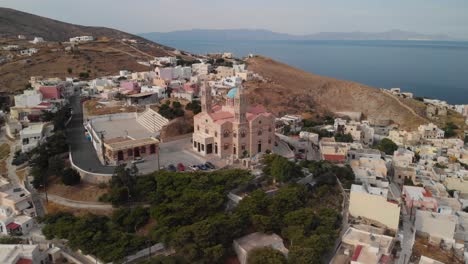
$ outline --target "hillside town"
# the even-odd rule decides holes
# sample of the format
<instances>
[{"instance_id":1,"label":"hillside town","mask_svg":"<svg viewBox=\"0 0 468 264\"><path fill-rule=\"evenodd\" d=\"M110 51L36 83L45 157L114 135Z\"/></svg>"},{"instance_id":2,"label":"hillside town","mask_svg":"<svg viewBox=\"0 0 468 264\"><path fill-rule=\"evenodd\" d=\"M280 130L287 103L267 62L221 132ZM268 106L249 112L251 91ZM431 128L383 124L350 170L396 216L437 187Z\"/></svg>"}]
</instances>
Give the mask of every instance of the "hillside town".
<instances>
[{"instance_id":1,"label":"hillside town","mask_svg":"<svg viewBox=\"0 0 468 264\"><path fill-rule=\"evenodd\" d=\"M265 106L249 100L248 82L269 83L263 76L249 70L249 59L256 57L237 58L230 52L194 56L175 50L173 55L138 62L149 70L138 72L122 69L114 75L91 78L87 72L75 72L71 68L66 79L53 76L31 76L23 91L11 95L11 104L3 108L0 192L0 263L136 263L152 257L186 257L189 264L200 258L206 263L250 263L259 249L271 249L292 263L421 263L468 263L468 132L450 122L440 123L456 111L468 126L468 105L451 105L444 101L422 98L396 88L382 91L393 97L413 99L425 107L427 122L414 130L403 129L391 119L369 119L361 112L311 113L273 113ZM0 63L22 56L33 57L48 40L38 36L30 40L20 34L17 39L29 43L25 46L9 44L1 47L3 51ZM74 190L79 194L81 186L93 186L107 191L97 200L80 201L54 191L64 186L76 186ZM65 51L79 50L80 45L97 41L94 36L76 36L62 43ZM103 209L110 211L104 218L96 216L82 219L83 215L53 211L50 204L88 213ZM90 237L71 236L66 232L93 233ZM104 222L105 231L86 229ZM85 245L100 236L95 248ZM115 243L113 232L126 237ZM210 218L215 224L202 222L207 226L193 226ZM115 252L103 246L99 242L115 246ZM215 243L206 241L205 236L220 239ZM130 46L138 40L120 39ZM186 218L198 219L192 226ZM153 231L140 230L152 224ZM156 183L140 180L156 178ZM189 214L180 217L178 211ZM199 200L205 207L195 205ZM222 234L223 226L229 234Z\"/></svg>"}]
</instances>

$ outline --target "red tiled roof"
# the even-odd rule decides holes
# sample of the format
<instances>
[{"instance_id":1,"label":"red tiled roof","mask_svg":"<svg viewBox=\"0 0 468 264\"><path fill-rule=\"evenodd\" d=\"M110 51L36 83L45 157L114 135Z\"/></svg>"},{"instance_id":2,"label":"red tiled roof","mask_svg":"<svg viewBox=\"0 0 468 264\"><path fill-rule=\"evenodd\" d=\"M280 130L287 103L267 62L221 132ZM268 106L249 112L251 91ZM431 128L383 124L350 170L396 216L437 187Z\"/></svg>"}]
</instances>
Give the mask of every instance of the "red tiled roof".
<instances>
[{"instance_id":1,"label":"red tiled roof","mask_svg":"<svg viewBox=\"0 0 468 264\"><path fill-rule=\"evenodd\" d=\"M382 255L382 256L379 263L383 264L390 263L391 257L387 255Z\"/></svg>"},{"instance_id":2,"label":"red tiled roof","mask_svg":"<svg viewBox=\"0 0 468 264\"><path fill-rule=\"evenodd\" d=\"M362 245L358 245L356 248L352 257L352 261L357 261L357 260L359 257L363 247Z\"/></svg>"},{"instance_id":3,"label":"red tiled roof","mask_svg":"<svg viewBox=\"0 0 468 264\"><path fill-rule=\"evenodd\" d=\"M33 263L31 259L20 258L16 263L17 264L31 264Z\"/></svg>"},{"instance_id":4,"label":"red tiled roof","mask_svg":"<svg viewBox=\"0 0 468 264\"><path fill-rule=\"evenodd\" d=\"M18 228L19 226L20 228L20 225L13 222L11 224L10 222L7 226L6 225L7 229L13 230Z\"/></svg>"},{"instance_id":5,"label":"red tiled roof","mask_svg":"<svg viewBox=\"0 0 468 264\"><path fill-rule=\"evenodd\" d=\"M324 154L324 159L330 161L344 161L345 159L345 155L331 154Z\"/></svg>"}]
</instances>

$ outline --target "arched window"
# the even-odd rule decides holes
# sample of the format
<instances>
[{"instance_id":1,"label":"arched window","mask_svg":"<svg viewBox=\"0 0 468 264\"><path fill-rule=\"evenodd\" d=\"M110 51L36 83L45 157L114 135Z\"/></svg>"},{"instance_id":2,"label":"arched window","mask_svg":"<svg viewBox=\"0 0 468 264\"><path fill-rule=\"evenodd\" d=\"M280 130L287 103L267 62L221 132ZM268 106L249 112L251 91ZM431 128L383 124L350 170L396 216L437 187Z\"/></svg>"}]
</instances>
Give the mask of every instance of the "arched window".
<instances>
[{"instance_id":1,"label":"arched window","mask_svg":"<svg viewBox=\"0 0 468 264\"><path fill-rule=\"evenodd\" d=\"M241 138L245 138L246 134L245 130L242 130L240 133Z\"/></svg>"},{"instance_id":2,"label":"arched window","mask_svg":"<svg viewBox=\"0 0 468 264\"><path fill-rule=\"evenodd\" d=\"M237 133L235 132L233 132L233 138L236 138L237 137Z\"/></svg>"},{"instance_id":3,"label":"arched window","mask_svg":"<svg viewBox=\"0 0 468 264\"><path fill-rule=\"evenodd\" d=\"M200 129L199 125L197 125L197 131L201 130Z\"/></svg>"},{"instance_id":4,"label":"arched window","mask_svg":"<svg viewBox=\"0 0 468 264\"><path fill-rule=\"evenodd\" d=\"M225 143L227 144L224 144L224 150L228 150L229 148L229 144Z\"/></svg>"},{"instance_id":5,"label":"arched window","mask_svg":"<svg viewBox=\"0 0 468 264\"><path fill-rule=\"evenodd\" d=\"M205 134L209 134L209 130L205 128Z\"/></svg>"},{"instance_id":6,"label":"arched window","mask_svg":"<svg viewBox=\"0 0 468 264\"><path fill-rule=\"evenodd\" d=\"M224 131L223 135L225 138L229 137L229 133L230 135L229 131L225 130L227 131Z\"/></svg>"},{"instance_id":7,"label":"arched window","mask_svg":"<svg viewBox=\"0 0 468 264\"><path fill-rule=\"evenodd\" d=\"M262 134L262 130L260 130L262 129L258 130L258 136L261 136Z\"/></svg>"},{"instance_id":8,"label":"arched window","mask_svg":"<svg viewBox=\"0 0 468 264\"><path fill-rule=\"evenodd\" d=\"M218 135L217 131L215 131L215 137L219 136Z\"/></svg>"},{"instance_id":9,"label":"arched window","mask_svg":"<svg viewBox=\"0 0 468 264\"><path fill-rule=\"evenodd\" d=\"M268 129L268 132L272 132L272 128L270 126Z\"/></svg>"}]
</instances>

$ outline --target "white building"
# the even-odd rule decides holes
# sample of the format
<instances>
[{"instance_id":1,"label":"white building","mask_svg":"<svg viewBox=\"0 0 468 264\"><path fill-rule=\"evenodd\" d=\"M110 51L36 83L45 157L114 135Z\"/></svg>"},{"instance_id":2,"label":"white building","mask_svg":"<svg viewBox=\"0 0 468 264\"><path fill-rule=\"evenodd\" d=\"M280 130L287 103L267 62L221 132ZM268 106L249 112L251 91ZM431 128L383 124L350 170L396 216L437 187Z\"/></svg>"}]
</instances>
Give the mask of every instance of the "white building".
<instances>
[{"instance_id":1,"label":"white building","mask_svg":"<svg viewBox=\"0 0 468 264\"><path fill-rule=\"evenodd\" d=\"M158 86L150 86L146 85L141 87L141 93L157 93L159 98L165 98L167 97L166 90L165 88Z\"/></svg>"},{"instance_id":2,"label":"white building","mask_svg":"<svg viewBox=\"0 0 468 264\"><path fill-rule=\"evenodd\" d=\"M149 63L160 65L175 66L177 63L177 59L176 57L172 57L169 56L165 57L154 57L156 58Z\"/></svg>"},{"instance_id":3,"label":"white building","mask_svg":"<svg viewBox=\"0 0 468 264\"><path fill-rule=\"evenodd\" d=\"M420 134L423 139L440 139L444 138L444 132L443 130L438 128L437 125L433 124L434 123L430 123L425 125L420 125L418 128L418 130Z\"/></svg>"},{"instance_id":4,"label":"white building","mask_svg":"<svg viewBox=\"0 0 468 264\"><path fill-rule=\"evenodd\" d=\"M192 70L193 74L204 75L208 75L212 70L212 66L211 64L199 63L194 63L196 64L192 64Z\"/></svg>"},{"instance_id":5,"label":"white building","mask_svg":"<svg viewBox=\"0 0 468 264\"><path fill-rule=\"evenodd\" d=\"M20 51L20 55L25 56L32 56L32 55L37 53L39 50L35 48L27 48L29 49L25 49Z\"/></svg>"},{"instance_id":6,"label":"white building","mask_svg":"<svg viewBox=\"0 0 468 264\"><path fill-rule=\"evenodd\" d=\"M318 145L319 143L319 135L315 133L303 131L302 130L299 134L299 136L300 138L308 141L315 145Z\"/></svg>"},{"instance_id":7,"label":"white building","mask_svg":"<svg viewBox=\"0 0 468 264\"><path fill-rule=\"evenodd\" d=\"M21 144L22 148L22 152L28 152L35 148L44 141L47 137L51 135L53 130L52 126L48 125L44 123L39 123L37 124L33 124L21 130L19 134L20 134Z\"/></svg>"},{"instance_id":8,"label":"white building","mask_svg":"<svg viewBox=\"0 0 468 264\"><path fill-rule=\"evenodd\" d=\"M0 263L5 264L17 264L21 263L36 264L42 264L47 263L47 254L39 249L39 245L32 245L18 244L16 245L0 245Z\"/></svg>"},{"instance_id":9,"label":"white building","mask_svg":"<svg viewBox=\"0 0 468 264\"><path fill-rule=\"evenodd\" d=\"M27 90L23 91L23 94L17 95L14 96L15 106L18 107L33 107L39 105L42 101L43 98L41 93L39 91L35 90Z\"/></svg>"},{"instance_id":10,"label":"white building","mask_svg":"<svg viewBox=\"0 0 468 264\"><path fill-rule=\"evenodd\" d=\"M92 36L79 36L71 38L70 39L69 41L73 43L78 43L85 42L94 41L94 37Z\"/></svg>"},{"instance_id":11,"label":"white building","mask_svg":"<svg viewBox=\"0 0 468 264\"><path fill-rule=\"evenodd\" d=\"M222 79L222 84L231 87L238 87L238 86L242 85L242 78L235 76L231 76Z\"/></svg>"},{"instance_id":12,"label":"white building","mask_svg":"<svg viewBox=\"0 0 468 264\"><path fill-rule=\"evenodd\" d=\"M41 37L35 37L31 42L31 43L36 44L44 43L45 42L43 38Z\"/></svg>"}]
</instances>

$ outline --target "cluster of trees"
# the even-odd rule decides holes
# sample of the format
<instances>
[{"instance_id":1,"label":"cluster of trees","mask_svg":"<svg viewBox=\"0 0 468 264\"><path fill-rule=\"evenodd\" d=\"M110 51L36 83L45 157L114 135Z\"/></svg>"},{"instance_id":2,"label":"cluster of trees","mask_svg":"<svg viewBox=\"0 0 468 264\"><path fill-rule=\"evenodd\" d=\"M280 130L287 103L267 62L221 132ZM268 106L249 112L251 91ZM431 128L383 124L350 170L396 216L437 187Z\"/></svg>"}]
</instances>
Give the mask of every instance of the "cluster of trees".
<instances>
[{"instance_id":1,"label":"cluster of trees","mask_svg":"<svg viewBox=\"0 0 468 264\"><path fill-rule=\"evenodd\" d=\"M193 102L188 103L185 108L186 110L190 110L191 111L195 114L197 114L201 112L201 105L199 101L191 101Z\"/></svg>"},{"instance_id":2,"label":"cluster of trees","mask_svg":"<svg viewBox=\"0 0 468 264\"><path fill-rule=\"evenodd\" d=\"M172 102L172 106L170 105L170 101L166 101L166 103L162 104L159 109L158 113L168 119L173 119L179 117L184 116L185 113L180 102L176 101Z\"/></svg>"},{"instance_id":3,"label":"cluster of trees","mask_svg":"<svg viewBox=\"0 0 468 264\"><path fill-rule=\"evenodd\" d=\"M286 185L278 190L274 196L268 196L263 191L259 190L252 193L241 201L233 214L239 218L244 227L253 228L257 231L268 232L274 232L281 235L289 245L289 263L320 263L320 257L332 247L337 236L337 229L340 225L340 214L335 210L322 205L314 201L314 194L308 191L304 186L296 185Z\"/></svg>"},{"instance_id":4,"label":"cluster of trees","mask_svg":"<svg viewBox=\"0 0 468 264\"><path fill-rule=\"evenodd\" d=\"M303 122L303 127L307 128L311 128L316 126L325 125L330 125L334 124L334 118L331 116L327 115L322 118L319 117L321 116L317 116L317 119L304 119Z\"/></svg>"},{"instance_id":5,"label":"cluster of trees","mask_svg":"<svg viewBox=\"0 0 468 264\"><path fill-rule=\"evenodd\" d=\"M82 250L84 254L91 254L106 262L117 261L122 260L125 256L130 255L148 246L147 238L135 235L135 226L140 226L144 223L138 221L144 220L145 209L139 208L134 209L116 210L110 218L106 216L89 215L77 217L69 213L62 212L45 216L42 220L45 225L43 232L47 239L67 239L70 247L74 249L78 249ZM133 219L136 215L137 219Z\"/></svg>"},{"instance_id":6,"label":"cluster of trees","mask_svg":"<svg viewBox=\"0 0 468 264\"><path fill-rule=\"evenodd\" d=\"M336 133L334 136L336 142L343 142L352 143L354 141L352 135L349 133Z\"/></svg>"},{"instance_id":7,"label":"cluster of trees","mask_svg":"<svg viewBox=\"0 0 468 264\"><path fill-rule=\"evenodd\" d=\"M70 108L68 105L61 108L55 113L44 111L42 114L41 119L46 122L53 122L54 126L54 135L50 136L45 143L40 145L29 153L31 168L32 166L31 173L33 177L33 187L38 188L43 184L47 184L48 176L61 176L64 184L70 185L74 185L80 182L79 174L73 169L65 169L64 158L62 154L69 151L65 131L65 124L71 116Z\"/></svg>"},{"instance_id":8,"label":"cluster of trees","mask_svg":"<svg viewBox=\"0 0 468 264\"><path fill-rule=\"evenodd\" d=\"M279 182L287 182L297 178L300 178L304 176L300 166L299 166L294 162L290 161L284 157L274 154L269 154L264 156L263 163L265 166L262 171L267 175L270 176L275 180Z\"/></svg>"},{"instance_id":9,"label":"cluster of trees","mask_svg":"<svg viewBox=\"0 0 468 264\"><path fill-rule=\"evenodd\" d=\"M444 136L445 138L449 138L453 137L457 135L456 130L460 128L452 122L448 122L444 128Z\"/></svg>"},{"instance_id":10,"label":"cluster of trees","mask_svg":"<svg viewBox=\"0 0 468 264\"><path fill-rule=\"evenodd\" d=\"M226 256L226 249L232 248L232 240L241 234L242 230L235 218L230 217L224 210L228 191L242 185L247 185L251 178L249 171L237 170L225 170L208 173L175 173L163 171L154 174L157 187L153 190L155 194L152 202L151 217L158 223L152 232L152 236L155 240L163 242L175 249L177 253L191 263L196 260L202 263L216 263Z\"/></svg>"},{"instance_id":11,"label":"cluster of trees","mask_svg":"<svg viewBox=\"0 0 468 264\"><path fill-rule=\"evenodd\" d=\"M310 127L306 127L308 128L302 129L305 131L318 134L320 139L326 137L332 137L333 135L333 133L328 131L324 129L319 129Z\"/></svg>"},{"instance_id":12,"label":"cluster of trees","mask_svg":"<svg viewBox=\"0 0 468 264\"><path fill-rule=\"evenodd\" d=\"M47 139L47 141L31 151L30 155L32 157L30 162L31 166L31 173L33 177L33 186L38 189L42 184L46 184L49 176L58 175L62 172L65 166L63 157L59 155L68 151L68 146L66 141L66 137L63 131L59 131Z\"/></svg>"},{"instance_id":13,"label":"cluster of trees","mask_svg":"<svg viewBox=\"0 0 468 264\"><path fill-rule=\"evenodd\" d=\"M138 168L134 165L130 168L127 168L125 164L122 164L118 166L117 165L110 183L110 192L103 195L99 200L105 202L110 202L115 207L132 202L151 202L155 200L156 179L153 175L149 175L136 177L138 173Z\"/></svg>"},{"instance_id":14,"label":"cluster of trees","mask_svg":"<svg viewBox=\"0 0 468 264\"><path fill-rule=\"evenodd\" d=\"M323 160L319 161L309 161L304 160L299 164L303 167L306 168L313 174L315 179L317 179L317 184L320 185L322 184L333 185L336 183L336 179L339 179L345 189L349 189L355 180L355 175L352 169L349 165L343 166L345 167L335 165L335 164Z\"/></svg>"},{"instance_id":15,"label":"cluster of trees","mask_svg":"<svg viewBox=\"0 0 468 264\"><path fill-rule=\"evenodd\" d=\"M375 147L379 150L383 152L388 155L393 155L394 151L398 150L398 146L391 140L387 138L385 138L380 141L380 143Z\"/></svg>"}]
</instances>

